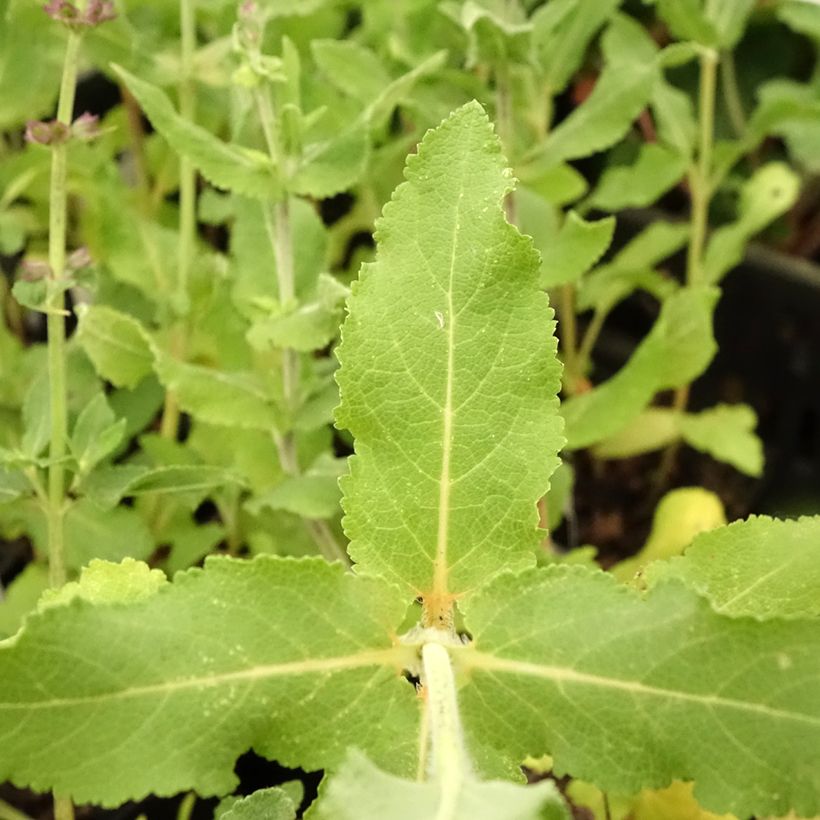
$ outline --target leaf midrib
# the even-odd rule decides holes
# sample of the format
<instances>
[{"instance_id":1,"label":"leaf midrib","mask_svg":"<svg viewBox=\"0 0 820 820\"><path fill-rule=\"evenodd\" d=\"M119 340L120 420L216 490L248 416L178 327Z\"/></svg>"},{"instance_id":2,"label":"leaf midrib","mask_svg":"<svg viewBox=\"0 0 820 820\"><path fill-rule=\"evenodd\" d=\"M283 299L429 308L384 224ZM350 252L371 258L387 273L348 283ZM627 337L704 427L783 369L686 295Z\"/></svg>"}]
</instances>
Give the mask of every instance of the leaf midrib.
<instances>
[{"instance_id":1,"label":"leaf midrib","mask_svg":"<svg viewBox=\"0 0 820 820\"><path fill-rule=\"evenodd\" d=\"M168 695L189 690L195 690L240 682L257 682L273 678L340 671L371 666L394 666L400 669L407 654L407 647L392 647L387 649L367 651L351 655L327 658L314 658L277 664L266 664L233 671L195 677L190 677L139 686L133 686L114 691L67 698L55 698L40 701L0 702L0 711L24 711L99 704L108 701L119 701L151 695Z\"/></svg>"},{"instance_id":2,"label":"leaf midrib","mask_svg":"<svg viewBox=\"0 0 820 820\"><path fill-rule=\"evenodd\" d=\"M768 706L762 703L740 700L713 694L700 694L650 685L634 680L615 678L583 672L567 667L554 666L498 657L489 653L468 650L460 660L465 668L493 673L498 672L544 679L560 684L566 683L612 689L638 696L662 698L700 705L711 709L717 707L755 713L773 719L784 719L820 727L820 717Z\"/></svg>"}]
</instances>

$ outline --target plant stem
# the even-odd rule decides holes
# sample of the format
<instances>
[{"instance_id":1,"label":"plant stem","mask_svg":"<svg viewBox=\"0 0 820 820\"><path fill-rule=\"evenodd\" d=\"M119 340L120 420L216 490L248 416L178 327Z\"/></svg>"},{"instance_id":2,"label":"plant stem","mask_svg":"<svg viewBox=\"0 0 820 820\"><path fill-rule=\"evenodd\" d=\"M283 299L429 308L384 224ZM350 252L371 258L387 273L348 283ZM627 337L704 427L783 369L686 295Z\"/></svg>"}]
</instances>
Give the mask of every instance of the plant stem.
<instances>
[{"instance_id":1,"label":"plant stem","mask_svg":"<svg viewBox=\"0 0 820 820\"><path fill-rule=\"evenodd\" d=\"M495 67L496 105L496 116L499 136L506 155L508 164L513 164L514 144L514 130L513 115L510 85L509 68L505 62L501 62ZM516 211L514 194L510 191L505 198L504 205L507 219L511 224L516 225Z\"/></svg>"},{"instance_id":2,"label":"plant stem","mask_svg":"<svg viewBox=\"0 0 820 820\"><path fill-rule=\"evenodd\" d=\"M0 800L0 820L32 820L32 818L28 815L20 811L5 801Z\"/></svg>"},{"instance_id":3,"label":"plant stem","mask_svg":"<svg viewBox=\"0 0 820 820\"><path fill-rule=\"evenodd\" d=\"M699 119L699 146L697 163L689 172L689 183L692 199L691 230L687 258L687 282L689 286L699 284L702 277L703 254L708 223L708 212L712 193L711 172L714 135L715 94L718 54L712 50L703 50L700 59Z\"/></svg>"},{"instance_id":4,"label":"plant stem","mask_svg":"<svg viewBox=\"0 0 820 820\"><path fill-rule=\"evenodd\" d=\"M609 312L603 309L596 309L590 322L584 334L577 356L576 365L579 375L584 375L589 363L594 346L599 336Z\"/></svg>"},{"instance_id":5,"label":"plant stem","mask_svg":"<svg viewBox=\"0 0 820 820\"><path fill-rule=\"evenodd\" d=\"M190 820L197 797L194 792L188 792L182 800L179 805L177 812L177 820Z\"/></svg>"},{"instance_id":6,"label":"plant stem","mask_svg":"<svg viewBox=\"0 0 820 820\"><path fill-rule=\"evenodd\" d=\"M747 122L737 80L734 58L731 51L726 51L721 55L720 68L720 76L723 95L730 121L736 136L741 137L745 135Z\"/></svg>"},{"instance_id":7,"label":"plant stem","mask_svg":"<svg viewBox=\"0 0 820 820\"><path fill-rule=\"evenodd\" d=\"M560 303L559 322L561 345L564 366L565 386L571 395L574 391L578 374L576 353L577 349L577 329L575 311L575 287L571 284L563 284L560 290Z\"/></svg>"},{"instance_id":8,"label":"plant stem","mask_svg":"<svg viewBox=\"0 0 820 820\"><path fill-rule=\"evenodd\" d=\"M49 211L49 240L48 255L52 281L47 307L48 365L50 407L50 436L48 482L48 516L49 570L50 586L61 587L66 579L63 524L65 483L64 459L66 452L67 424L67 391L66 384L64 291L61 286L65 273L66 251L67 169L67 144L54 145L52 152ZM81 34L70 30L66 48L56 120L70 126L73 112L78 60Z\"/></svg>"},{"instance_id":9,"label":"plant stem","mask_svg":"<svg viewBox=\"0 0 820 820\"><path fill-rule=\"evenodd\" d=\"M193 259L196 235L196 184L195 169L188 157L180 157L179 204L179 229L176 290L177 294L177 308L187 312L188 286ZM179 107L181 116L192 123L195 115L195 92L192 75L195 46L195 18L193 4L194 0L180 0L181 77L179 87ZM176 397L171 391L167 391L160 426L160 434L167 438L176 438L179 426L180 410ZM187 321L181 320L171 331L170 345L172 357L182 360L185 356L188 330Z\"/></svg>"},{"instance_id":10,"label":"plant stem","mask_svg":"<svg viewBox=\"0 0 820 820\"><path fill-rule=\"evenodd\" d=\"M289 304L295 297L295 278L292 229L289 200L286 192L282 198L264 207L265 222L275 259L279 297L281 304ZM274 110L267 88L262 86L255 89L254 96L268 152L275 167L284 168L285 158L282 149ZM299 394L299 361L297 351L285 347L281 352L282 358L282 383L283 397L288 423L298 408ZM345 550L338 542L327 523L319 519L304 519L304 525L322 555L330 561L339 560L347 564L349 560ZM295 476L301 473L293 430L289 429L282 434L275 435L275 440L283 470L288 474Z\"/></svg>"},{"instance_id":11,"label":"plant stem","mask_svg":"<svg viewBox=\"0 0 820 820\"><path fill-rule=\"evenodd\" d=\"M688 178L692 201L691 214L691 229L687 252L686 287L693 287L702 283L703 273L703 260L712 190L711 174L714 139L714 123L716 79L719 57L713 49L703 49L700 58L699 116L699 144L697 161L689 170ZM662 486L672 469L678 452L678 444L672 444L664 452L659 469L657 485ZM686 384L676 389L672 404L674 411L684 412L689 401L690 385Z\"/></svg>"}]
</instances>

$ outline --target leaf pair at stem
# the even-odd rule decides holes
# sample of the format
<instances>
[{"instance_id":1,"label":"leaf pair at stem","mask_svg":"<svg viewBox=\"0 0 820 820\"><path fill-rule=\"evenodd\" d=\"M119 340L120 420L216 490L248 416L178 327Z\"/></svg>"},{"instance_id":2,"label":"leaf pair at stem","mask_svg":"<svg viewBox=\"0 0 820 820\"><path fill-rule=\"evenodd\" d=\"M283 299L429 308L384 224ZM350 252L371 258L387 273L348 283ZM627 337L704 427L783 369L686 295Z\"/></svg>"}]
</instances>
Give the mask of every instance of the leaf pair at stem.
<instances>
[{"instance_id":1,"label":"leaf pair at stem","mask_svg":"<svg viewBox=\"0 0 820 820\"><path fill-rule=\"evenodd\" d=\"M103 805L191 788L204 796L233 790L235 758L249 748L285 764L338 771L354 747L389 773L354 803L361 816L403 817L412 783L394 780L425 773L431 725L444 716L433 736L465 758L447 774L452 755L439 755L425 797L440 819L461 818L476 799L478 778L516 780L525 756L552 753L556 769L622 794L680 779L696 781L696 796L710 809L744 814L820 811L820 642L815 621L729 618L688 586L685 571L640 595L604 574L577 567L536 568L538 500L546 493L562 441L557 395L560 380L550 308L539 286L539 254L503 217L502 201L513 185L482 107L472 102L426 135L377 227L378 255L354 287L342 336L338 423L354 432L357 447L342 489L354 574L319 559L256 558L252 563L217 557L157 588L154 582L126 602L101 600L89 583L28 618L23 630L0 646L0 778ZM545 787L532 798L504 798L506 817L532 818L555 798ZM368 768L352 759L315 812L340 818L346 772ZM429 711L405 676L409 672L435 688ZM455 671L438 685L424 664ZM110 567L111 576L122 582L131 569Z\"/></svg>"}]
</instances>

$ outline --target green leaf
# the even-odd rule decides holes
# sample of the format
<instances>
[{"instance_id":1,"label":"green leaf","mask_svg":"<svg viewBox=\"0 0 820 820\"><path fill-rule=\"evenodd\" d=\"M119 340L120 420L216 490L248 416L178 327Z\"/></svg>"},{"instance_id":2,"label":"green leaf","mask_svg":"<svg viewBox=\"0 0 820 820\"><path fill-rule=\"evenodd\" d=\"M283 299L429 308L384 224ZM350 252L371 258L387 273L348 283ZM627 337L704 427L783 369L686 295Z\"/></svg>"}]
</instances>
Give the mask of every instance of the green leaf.
<instances>
[{"instance_id":1,"label":"green leaf","mask_svg":"<svg viewBox=\"0 0 820 820\"><path fill-rule=\"evenodd\" d=\"M700 487L682 487L667 492L656 507L650 533L645 544L637 554L619 562L612 569L613 576L625 582L633 580L644 567L654 562L680 555L700 533L718 528L726 524L725 510L719 497L712 492Z\"/></svg>"},{"instance_id":2,"label":"green leaf","mask_svg":"<svg viewBox=\"0 0 820 820\"><path fill-rule=\"evenodd\" d=\"M211 424L272 431L280 428L281 417L274 405L274 398L271 386L256 374L248 372L234 372L180 362L167 355L160 355L156 363L156 372L167 389L175 394L181 408L195 417Z\"/></svg>"},{"instance_id":3,"label":"green leaf","mask_svg":"<svg viewBox=\"0 0 820 820\"><path fill-rule=\"evenodd\" d=\"M594 448L596 456L603 458L623 458L654 451L681 439L694 448L706 453L718 460L730 464L743 473L756 477L762 474L764 458L762 444L754 432L757 421L754 411L746 405L720 405L698 413L684 413L668 408L648 408L623 429Z\"/></svg>"},{"instance_id":4,"label":"green leaf","mask_svg":"<svg viewBox=\"0 0 820 820\"><path fill-rule=\"evenodd\" d=\"M492 818L496 820L566 820L568 816L566 808L553 782L548 780L529 786L500 781L482 781L469 777L461 788L456 804L448 804L446 815L442 813L442 787L434 781L414 781L397 777L381 770L360 753L351 753L337 774L330 779L314 815L319 820L416 820L420 818L437 818L446 816L448 820L474 820L478 818Z\"/></svg>"},{"instance_id":5,"label":"green leaf","mask_svg":"<svg viewBox=\"0 0 820 820\"><path fill-rule=\"evenodd\" d=\"M777 6L776 13L777 17L793 29L820 42L820 9L815 4L799 0L785 0Z\"/></svg>"},{"instance_id":6,"label":"green leaf","mask_svg":"<svg viewBox=\"0 0 820 820\"><path fill-rule=\"evenodd\" d=\"M764 463L762 443L754 432L758 420L752 408L742 404L734 405L721 404L696 414L686 414L680 419L682 437L691 446L733 466L740 471L748 475L758 477L762 475Z\"/></svg>"},{"instance_id":7,"label":"green leaf","mask_svg":"<svg viewBox=\"0 0 820 820\"><path fill-rule=\"evenodd\" d=\"M658 584L645 598L600 572L559 566L499 577L465 605L465 625L475 641L454 661L470 681L461 690L462 713L469 740L515 764L532 754L551 753L556 774L583 779L615 794L632 794L646 787L661 787L676 779L695 780L695 798L708 810L748 815L817 814L820 806L820 640L816 620L759 622L749 619L732 619L716 614L708 602L678 583Z\"/></svg>"},{"instance_id":8,"label":"green leaf","mask_svg":"<svg viewBox=\"0 0 820 820\"><path fill-rule=\"evenodd\" d=\"M553 0L538 9L532 17L533 32L532 37L533 48L543 72L543 82L552 95L562 92L583 62L589 42L620 5L620 0L600 0L592 5L581 0Z\"/></svg>"},{"instance_id":9,"label":"green leaf","mask_svg":"<svg viewBox=\"0 0 820 820\"><path fill-rule=\"evenodd\" d=\"M652 567L645 576L650 585L669 577L678 578L699 594L708 598L716 612L734 617L751 617L760 619L801 618L820 616L820 601L817 595L820 575L820 517L809 517L785 521L762 516L755 516L698 536L683 556Z\"/></svg>"},{"instance_id":10,"label":"green leaf","mask_svg":"<svg viewBox=\"0 0 820 820\"><path fill-rule=\"evenodd\" d=\"M248 505L248 509L255 513L265 506L275 510L284 510L309 519L326 519L338 514L341 495L338 484L338 474L309 474L288 478L275 488L255 498Z\"/></svg>"},{"instance_id":11,"label":"green leaf","mask_svg":"<svg viewBox=\"0 0 820 820\"><path fill-rule=\"evenodd\" d=\"M655 55L655 48L645 31L634 21L619 14L603 35L603 47L608 56L607 63L588 99L556 127L542 144L531 152L544 162L557 163L590 155L606 149L618 142L648 103L660 74Z\"/></svg>"},{"instance_id":12,"label":"green leaf","mask_svg":"<svg viewBox=\"0 0 820 820\"><path fill-rule=\"evenodd\" d=\"M538 538L535 502L545 493L561 439L556 400L559 378L550 308L538 287L538 258L530 242L504 221L501 203L510 186L497 140L480 105L471 102L423 139L417 154L407 159L406 182L399 186L377 226L377 262L364 268L348 302L349 315L343 326L337 377L342 396L336 422L352 432L357 442L349 477L342 478L345 531L351 540L350 553L362 570L383 575L411 594L424 596L429 612L449 607L453 595L464 595L501 568L530 565Z\"/></svg>"},{"instance_id":13,"label":"green leaf","mask_svg":"<svg viewBox=\"0 0 820 820\"><path fill-rule=\"evenodd\" d=\"M611 243L615 227L615 219L611 216L595 221L586 221L573 211L569 211L566 219L554 241L543 246L536 244L542 255L541 271L541 287L550 288L565 284L575 284L597 262L606 251Z\"/></svg>"},{"instance_id":14,"label":"green leaf","mask_svg":"<svg viewBox=\"0 0 820 820\"><path fill-rule=\"evenodd\" d=\"M201 499L211 491L230 483L242 485L242 481L238 476L220 467L208 465L171 465L151 468L137 465L125 465L104 468L94 471L83 485L83 491L99 505L106 508L114 507L122 498L157 492L185 494L192 495Z\"/></svg>"},{"instance_id":15,"label":"green leaf","mask_svg":"<svg viewBox=\"0 0 820 820\"><path fill-rule=\"evenodd\" d=\"M154 542L146 523L136 511L127 507L108 509L98 506L91 498L82 498L71 505L65 517L65 560L70 567L79 568L95 558L116 561L126 557L147 559L154 550Z\"/></svg>"},{"instance_id":16,"label":"green leaf","mask_svg":"<svg viewBox=\"0 0 820 820\"><path fill-rule=\"evenodd\" d=\"M230 809L221 816L220 820L295 820L297 807L286 792L280 788L268 788L255 791L250 795L234 802Z\"/></svg>"},{"instance_id":17,"label":"green leaf","mask_svg":"<svg viewBox=\"0 0 820 820\"><path fill-rule=\"evenodd\" d=\"M657 8L659 16L665 21L672 34L679 40L691 40L707 46L716 46L718 42L718 35L713 23L708 17L704 5L704 0L657 0ZM737 0L728 0L729 4Z\"/></svg>"},{"instance_id":18,"label":"green leaf","mask_svg":"<svg viewBox=\"0 0 820 820\"><path fill-rule=\"evenodd\" d=\"M3 739L0 778L42 791L51 789L76 801L111 806L152 793L165 796L192 789L202 796L230 793L236 785L235 760L249 748L284 765L312 769L337 766L353 743L395 773L413 772L417 750L418 707L414 689L400 674L407 649L393 643L407 606L394 589L377 580L355 577L319 559L289 560L261 556L250 562L211 557L203 569L180 574L156 594L128 606L92 604L81 599L31 616L16 637L0 645L0 735ZM26 732L18 731L24 716Z\"/></svg>"},{"instance_id":19,"label":"green leaf","mask_svg":"<svg viewBox=\"0 0 820 820\"><path fill-rule=\"evenodd\" d=\"M15 633L20 627L26 615L34 609L41 594L49 586L48 570L42 563L30 562L8 585L3 592L3 596L0 600L0 640Z\"/></svg>"},{"instance_id":20,"label":"green leaf","mask_svg":"<svg viewBox=\"0 0 820 820\"><path fill-rule=\"evenodd\" d=\"M636 160L631 166L611 166L606 169L590 198L590 206L605 211L615 211L627 208L648 207L680 181L686 170L686 159L678 153L655 143L645 143L641 147Z\"/></svg>"},{"instance_id":21,"label":"green leaf","mask_svg":"<svg viewBox=\"0 0 820 820\"><path fill-rule=\"evenodd\" d=\"M50 607L63 606L77 599L81 599L95 604L118 603L133 603L145 600L153 596L169 582L161 570L152 569L146 564L128 557L120 563L114 563L103 560L94 560L87 566L83 568L78 581L68 583L59 588L51 588L44 593L38 605L38 611L42 611Z\"/></svg>"},{"instance_id":22,"label":"green leaf","mask_svg":"<svg viewBox=\"0 0 820 820\"><path fill-rule=\"evenodd\" d=\"M176 111L168 96L159 88L131 74L116 64L113 68L137 100L154 127L178 154L189 159L208 181L217 187L251 197L263 199L275 199L281 188L276 169L267 155L238 145L222 142L205 129L182 118Z\"/></svg>"},{"instance_id":23,"label":"green leaf","mask_svg":"<svg viewBox=\"0 0 820 820\"><path fill-rule=\"evenodd\" d=\"M287 180L288 190L292 193L320 199L333 196L353 186L362 176L366 168L370 150L370 144L366 126L360 121L356 121L340 133L305 146L298 165L294 172Z\"/></svg>"},{"instance_id":24,"label":"green leaf","mask_svg":"<svg viewBox=\"0 0 820 820\"><path fill-rule=\"evenodd\" d=\"M31 491L29 483L23 475L17 470L9 470L0 466L0 504L10 502Z\"/></svg>"},{"instance_id":25,"label":"green leaf","mask_svg":"<svg viewBox=\"0 0 820 820\"><path fill-rule=\"evenodd\" d=\"M375 99L391 81L390 76L377 56L372 50L350 40L321 39L310 42L310 49L318 67L330 83L341 91L366 104Z\"/></svg>"},{"instance_id":26,"label":"green leaf","mask_svg":"<svg viewBox=\"0 0 820 820\"><path fill-rule=\"evenodd\" d=\"M71 450L77 462L79 474L86 474L115 450L121 442L125 433L126 419L117 420L103 393L98 393L81 412L73 428L70 440Z\"/></svg>"},{"instance_id":27,"label":"green leaf","mask_svg":"<svg viewBox=\"0 0 820 820\"><path fill-rule=\"evenodd\" d=\"M706 248L703 264L703 275L708 282L717 283L732 268L742 260L745 247L748 240L789 209L795 202L800 189L800 178L785 163L773 162L758 169L742 188L736 221L715 230Z\"/></svg>"},{"instance_id":28,"label":"green leaf","mask_svg":"<svg viewBox=\"0 0 820 820\"><path fill-rule=\"evenodd\" d=\"M706 2L707 16L717 33L718 43L722 49L729 50L735 47L744 33L748 20L756 6L756 0L720 0L716 2Z\"/></svg>"},{"instance_id":29,"label":"green leaf","mask_svg":"<svg viewBox=\"0 0 820 820\"><path fill-rule=\"evenodd\" d=\"M576 449L589 446L622 430L645 408L657 392L689 383L703 371L713 356L716 348L712 332L712 314L718 295L716 289L701 287L682 290L669 297L662 307L660 315L649 334L641 343L621 370L606 382L586 393L572 397L563 404L562 409L566 424L568 449Z\"/></svg>"},{"instance_id":30,"label":"green leaf","mask_svg":"<svg viewBox=\"0 0 820 820\"><path fill-rule=\"evenodd\" d=\"M659 142L673 149L684 159L689 160L693 153L697 135L697 125L691 98L684 92L662 79L655 85L651 101L652 110L657 124Z\"/></svg>"},{"instance_id":31,"label":"green leaf","mask_svg":"<svg viewBox=\"0 0 820 820\"><path fill-rule=\"evenodd\" d=\"M269 346L294 349L303 352L311 352L325 347L336 337L342 316L344 302L349 290L329 274L321 274L315 292L306 302L285 308L280 305L273 306L272 314L254 323L248 334L248 340L257 349L266 350Z\"/></svg>"},{"instance_id":32,"label":"green leaf","mask_svg":"<svg viewBox=\"0 0 820 820\"><path fill-rule=\"evenodd\" d=\"M116 386L133 389L148 375L152 372L154 359L149 338L143 326L133 317L103 305L91 305L77 310L79 318L77 340L93 364L99 375Z\"/></svg>"}]
</instances>

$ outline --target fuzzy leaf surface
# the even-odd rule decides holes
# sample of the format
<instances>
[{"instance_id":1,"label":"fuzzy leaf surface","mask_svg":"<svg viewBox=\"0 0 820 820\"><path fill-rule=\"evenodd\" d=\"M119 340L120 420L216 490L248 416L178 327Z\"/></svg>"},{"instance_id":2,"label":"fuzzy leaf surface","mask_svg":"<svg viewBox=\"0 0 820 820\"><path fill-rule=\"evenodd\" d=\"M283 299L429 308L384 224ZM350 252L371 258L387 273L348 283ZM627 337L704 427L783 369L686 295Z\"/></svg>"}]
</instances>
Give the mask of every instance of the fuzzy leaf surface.
<instances>
[{"instance_id":1,"label":"fuzzy leaf surface","mask_svg":"<svg viewBox=\"0 0 820 820\"><path fill-rule=\"evenodd\" d=\"M530 754L551 753L557 774L568 773L614 793L631 794L643 788L666 786L672 779L695 780L695 796L706 809L739 815L782 815L793 809L800 816L812 816L820 810L820 640L816 620L762 622L716 615L709 603L679 583L660 584L644 598L604 573L576 567L555 567L499 577L465 605L465 625L475 639L461 660L470 681L460 691L465 730L474 742L493 753L505 753L514 764Z\"/></svg>"},{"instance_id":2,"label":"fuzzy leaf surface","mask_svg":"<svg viewBox=\"0 0 820 820\"><path fill-rule=\"evenodd\" d=\"M551 310L538 285L539 259L530 242L505 221L500 203L511 186L498 141L480 105L471 102L423 139L418 154L408 158L405 183L399 186L378 224L376 263L365 266L348 302L349 315L343 327L337 378L342 395L336 421L356 436L356 454L350 461L351 474L343 479L345 530L351 540L350 554L363 570L381 575L428 601L466 593L504 567L529 565L538 536L535 502L546 491L562 438L556 399L559 377Z\"/></svg>"},{"instance_id":3,"label":"fuzzy leaf surface","mask_svg":"<svg viewBox=\"0 0 820 820\"><path fill-rule=\"evenodd\" d=\"M652 567L647 576L651 584L665 577L679 578L700 594L708 598L717 612L737 617L746 616L761 618L802 618L820 615L820 601L816 592L820 587L820 517L808 517L795 520L778 520L763 516L755 516L698 536L682 557Z\"/></svg>"},{"instance_id":4,"label":"fuzzy leaf surface","mask_svg":"<svg viewBox=\"0 0 820 820\"><path fill-rule=\"evenodd\" d=\"M383 582L346 575L340 565L312 559L292 560L261 556L250 562L211 558L204 569L182 573L152 596L133 604L100 605L79 599L29 617L23 630L0 647L0 778L41 790L54 790L77 800L111 806L149 794L168 795L191 789L204 796L231 792L237 781L233 770L236 758L251 748L286 765L318 768L340 764L347 746L355 744L396 772L412 771L417 753L415 691L400 675L402 649L393 646L394 633L403 619L406 603Z\"/></svg>"}]
</instances>

